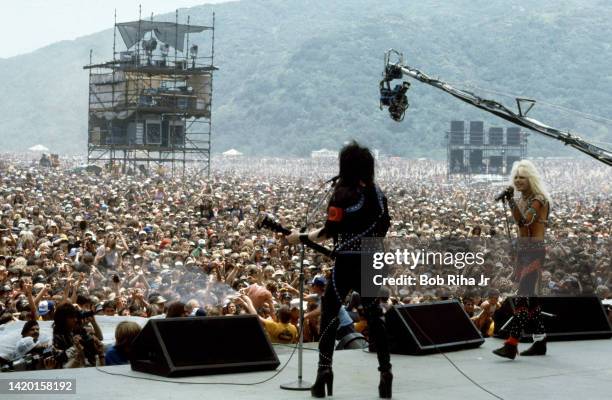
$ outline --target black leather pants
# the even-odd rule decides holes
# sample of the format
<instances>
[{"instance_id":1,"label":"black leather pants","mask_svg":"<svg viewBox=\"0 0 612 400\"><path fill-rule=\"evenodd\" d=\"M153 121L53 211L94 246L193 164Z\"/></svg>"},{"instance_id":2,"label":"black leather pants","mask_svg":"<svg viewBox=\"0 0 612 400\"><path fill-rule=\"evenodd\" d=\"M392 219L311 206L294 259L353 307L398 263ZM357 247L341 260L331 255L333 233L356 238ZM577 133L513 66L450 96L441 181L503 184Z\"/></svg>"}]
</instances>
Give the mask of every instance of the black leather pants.
<instances>
[{"instance_id":1,"label":"black leather pants","mask_svg":"<svg viewBox=\"0 0 612 400\"><path fill-rule=\"evenodd\" d=\"M331 279L328 283L321 302L321 330L319 346L319 368L331 368L332 364L336 332L339 324L338 313L342 303L351 289L359 290L361 286L360 277L360 255L345 255L337 257ZM362 297L361 301L366 314L370 339L376 345L379 367L379 371L383 372L391 370L390 357L384 323L382 316L382 311L377 298L369 297Z\"/></svg>"}]
</instances>

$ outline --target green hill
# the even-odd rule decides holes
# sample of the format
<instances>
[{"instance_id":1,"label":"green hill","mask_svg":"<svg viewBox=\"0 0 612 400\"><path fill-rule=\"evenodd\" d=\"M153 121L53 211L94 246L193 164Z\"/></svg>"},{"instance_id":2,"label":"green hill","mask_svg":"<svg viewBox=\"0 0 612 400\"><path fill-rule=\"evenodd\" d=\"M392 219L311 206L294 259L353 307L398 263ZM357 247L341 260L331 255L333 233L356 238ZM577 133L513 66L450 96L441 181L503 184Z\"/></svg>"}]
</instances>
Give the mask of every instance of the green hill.
<instances>
[{"instance_id":1,"label":"green hill","mask_svg":"<svg viewBox=\"0 0 612 400\"><path fill-rule=\"evenodd\" d=\"M210 24L212 9L216 12L215 64L220 68L214 79L213 118L213 150L222 152L232 146L250 155L304 155L321 147L336 148L349 138L358 138L388 154L410 157L444 157L443 135L452 119L485 120L485 126L509 126L505 122L464 104L429 86L414 82L409 93L411 106L403 123L395 123L378 106L378 88L385 50L392 47L404 52L408 63L431 75L453 83L469 83L489 90L522 95L557 105L611 118L612 88L612 23L612 1L548 0L530 1L470 0L412 2L396 0L381 1L371 0L332 1L318 0L244 0L239 2L201 6L181 11L181 16L191 15L192 24ZM95 62L112 58L112 29L76 39L60 42L26 55L0 60L1 91L0 104L2 150L22 150L38 142L60 152L85 152L87 119L87 72L83 70L92 48ZM595 121L539 104L530 115L550 125L575 131L592 140L612 142L609 123ZM530 155L578 155L558 142L534 134L530 140ZM481 93L513 106L513 99L490 93ZM174 21L174 14L158 18Z\"/></svg>"}]
</instances>

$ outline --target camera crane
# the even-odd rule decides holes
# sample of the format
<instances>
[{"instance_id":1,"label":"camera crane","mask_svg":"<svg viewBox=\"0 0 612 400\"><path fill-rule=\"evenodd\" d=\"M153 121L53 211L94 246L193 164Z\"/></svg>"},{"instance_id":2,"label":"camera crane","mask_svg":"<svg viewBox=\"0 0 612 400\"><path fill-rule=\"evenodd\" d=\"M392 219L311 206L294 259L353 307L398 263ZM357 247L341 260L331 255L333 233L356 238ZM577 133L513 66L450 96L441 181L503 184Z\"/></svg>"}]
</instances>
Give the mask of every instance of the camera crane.
<instances>
[{"instance_id":1,"label":"camera crane","mask_svg":"<svg viewBox=\"0 0 612 400\"><path fill-rule=\"evenodd\" d=\"M594 145L577 136L546 125L526 115L534 107L536 100L524 98L516 98L518 113L511 110L495 100L486 99L466 90L456 88L441 80L432 78L419 70L404 64L403 54L391 48L385 53L383 78L380 84L380 108L388 107L392 120L401 122L409 105L406 93L410 86L410 82L404 81L391 88L391 81L400 80L406 75L421 82L437 88L469 104L486 111L515 124L540 133L549 137L559 140L592 157L612 167L612 151ZM394 62L390 62L392 55L398 59Z\"/></svg>"}]
</instances>

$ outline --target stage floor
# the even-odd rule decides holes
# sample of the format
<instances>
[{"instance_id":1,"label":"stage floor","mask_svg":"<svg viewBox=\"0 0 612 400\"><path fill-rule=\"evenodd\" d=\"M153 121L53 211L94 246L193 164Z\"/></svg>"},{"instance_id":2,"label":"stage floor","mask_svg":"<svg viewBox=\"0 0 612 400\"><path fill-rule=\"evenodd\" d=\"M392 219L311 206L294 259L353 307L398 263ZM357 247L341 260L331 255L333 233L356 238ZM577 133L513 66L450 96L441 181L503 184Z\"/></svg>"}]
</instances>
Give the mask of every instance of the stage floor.
<instances>
[{"instance_id":1,"label":"stage floor","mask_svg":"<svg viewBox=\"0 0 612 400\"><path fill-rule=\"evenodd\" d=\"M502 340L489 339L478 349L446 353L449 358L465 373L481 385L505 400L553 399L592 400L612 398L612 340L553 342L548 345L549 355L542 357L518 357L513 361L499 358L491 354L491 350L501 345ZM310 399L309 392L281 390L278 385L294 381L297 376L297 352L288 366L275 378L265 383L252 386L235 386L215 384L198 385L186 383L205 382L209 383L222 382L246 383L259 381L271 376L272 372L265 372L169 379L183 384L152 381L120 376L111 376L91 368L64 370L1 373L0 379L76 378L77 395L1 395L3 399L23 398L108 400L123 399L219 399L223 400L244 399ZM443 399L493 399L494 397L478 388L457 371L441 354L423 356L392 356L394 379L393 387L394 399ZM336 353L334 364L334 399L376 399L378 380L376 355L359 350L347 350ZM315 378L317 354L310 345L304 352L304 380L312 382ZM101 367L107 372L157 379L167 379L131 371L129 366ZM291 348L275 346L283 367L291 352ZM527 348L528 344L520 344L521 349Z\"/></svg>"}]
</instances>

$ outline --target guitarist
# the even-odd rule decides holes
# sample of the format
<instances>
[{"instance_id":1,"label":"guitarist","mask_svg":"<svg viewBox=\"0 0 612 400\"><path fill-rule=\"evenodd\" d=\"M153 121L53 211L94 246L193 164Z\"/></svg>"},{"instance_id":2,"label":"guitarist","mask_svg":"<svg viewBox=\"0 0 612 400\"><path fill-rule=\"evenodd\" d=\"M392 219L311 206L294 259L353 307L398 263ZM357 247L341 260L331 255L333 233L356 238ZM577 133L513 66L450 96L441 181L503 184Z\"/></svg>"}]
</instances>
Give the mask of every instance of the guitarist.
<instances>
[{"instance_id":1,"label":"guitarist","mask_svg":"<svg viewBox=\"0 0 612 400\"><path fill-rule=\"evenodd\" d=\"M319 344L319 361L317 377L311 391L312 397L325 397L325 386L327 386L327 394L331 396L333 379L332 361L336 332L339 324L338 313L342 303L351 289L359 290L361 286L360 276L362 251L360 239L374 237L382 239L386 234L390 224L386 198L380 189L374 184L374 159L368 148L362 147L354 141L342 149L339 155L339 176L329 203L325 225L320 229L302 233L294 231L286 237L290 244L320 242L331 238L334 242L335 265L321 301L321 338ZM381 377L379 388L380 398L390 398L392 377L390 359L384 324L381 318L382 312L376 297L362 297L362 303L366 311L371 340L375 340Z\"/></svg>"}]
</instances>

